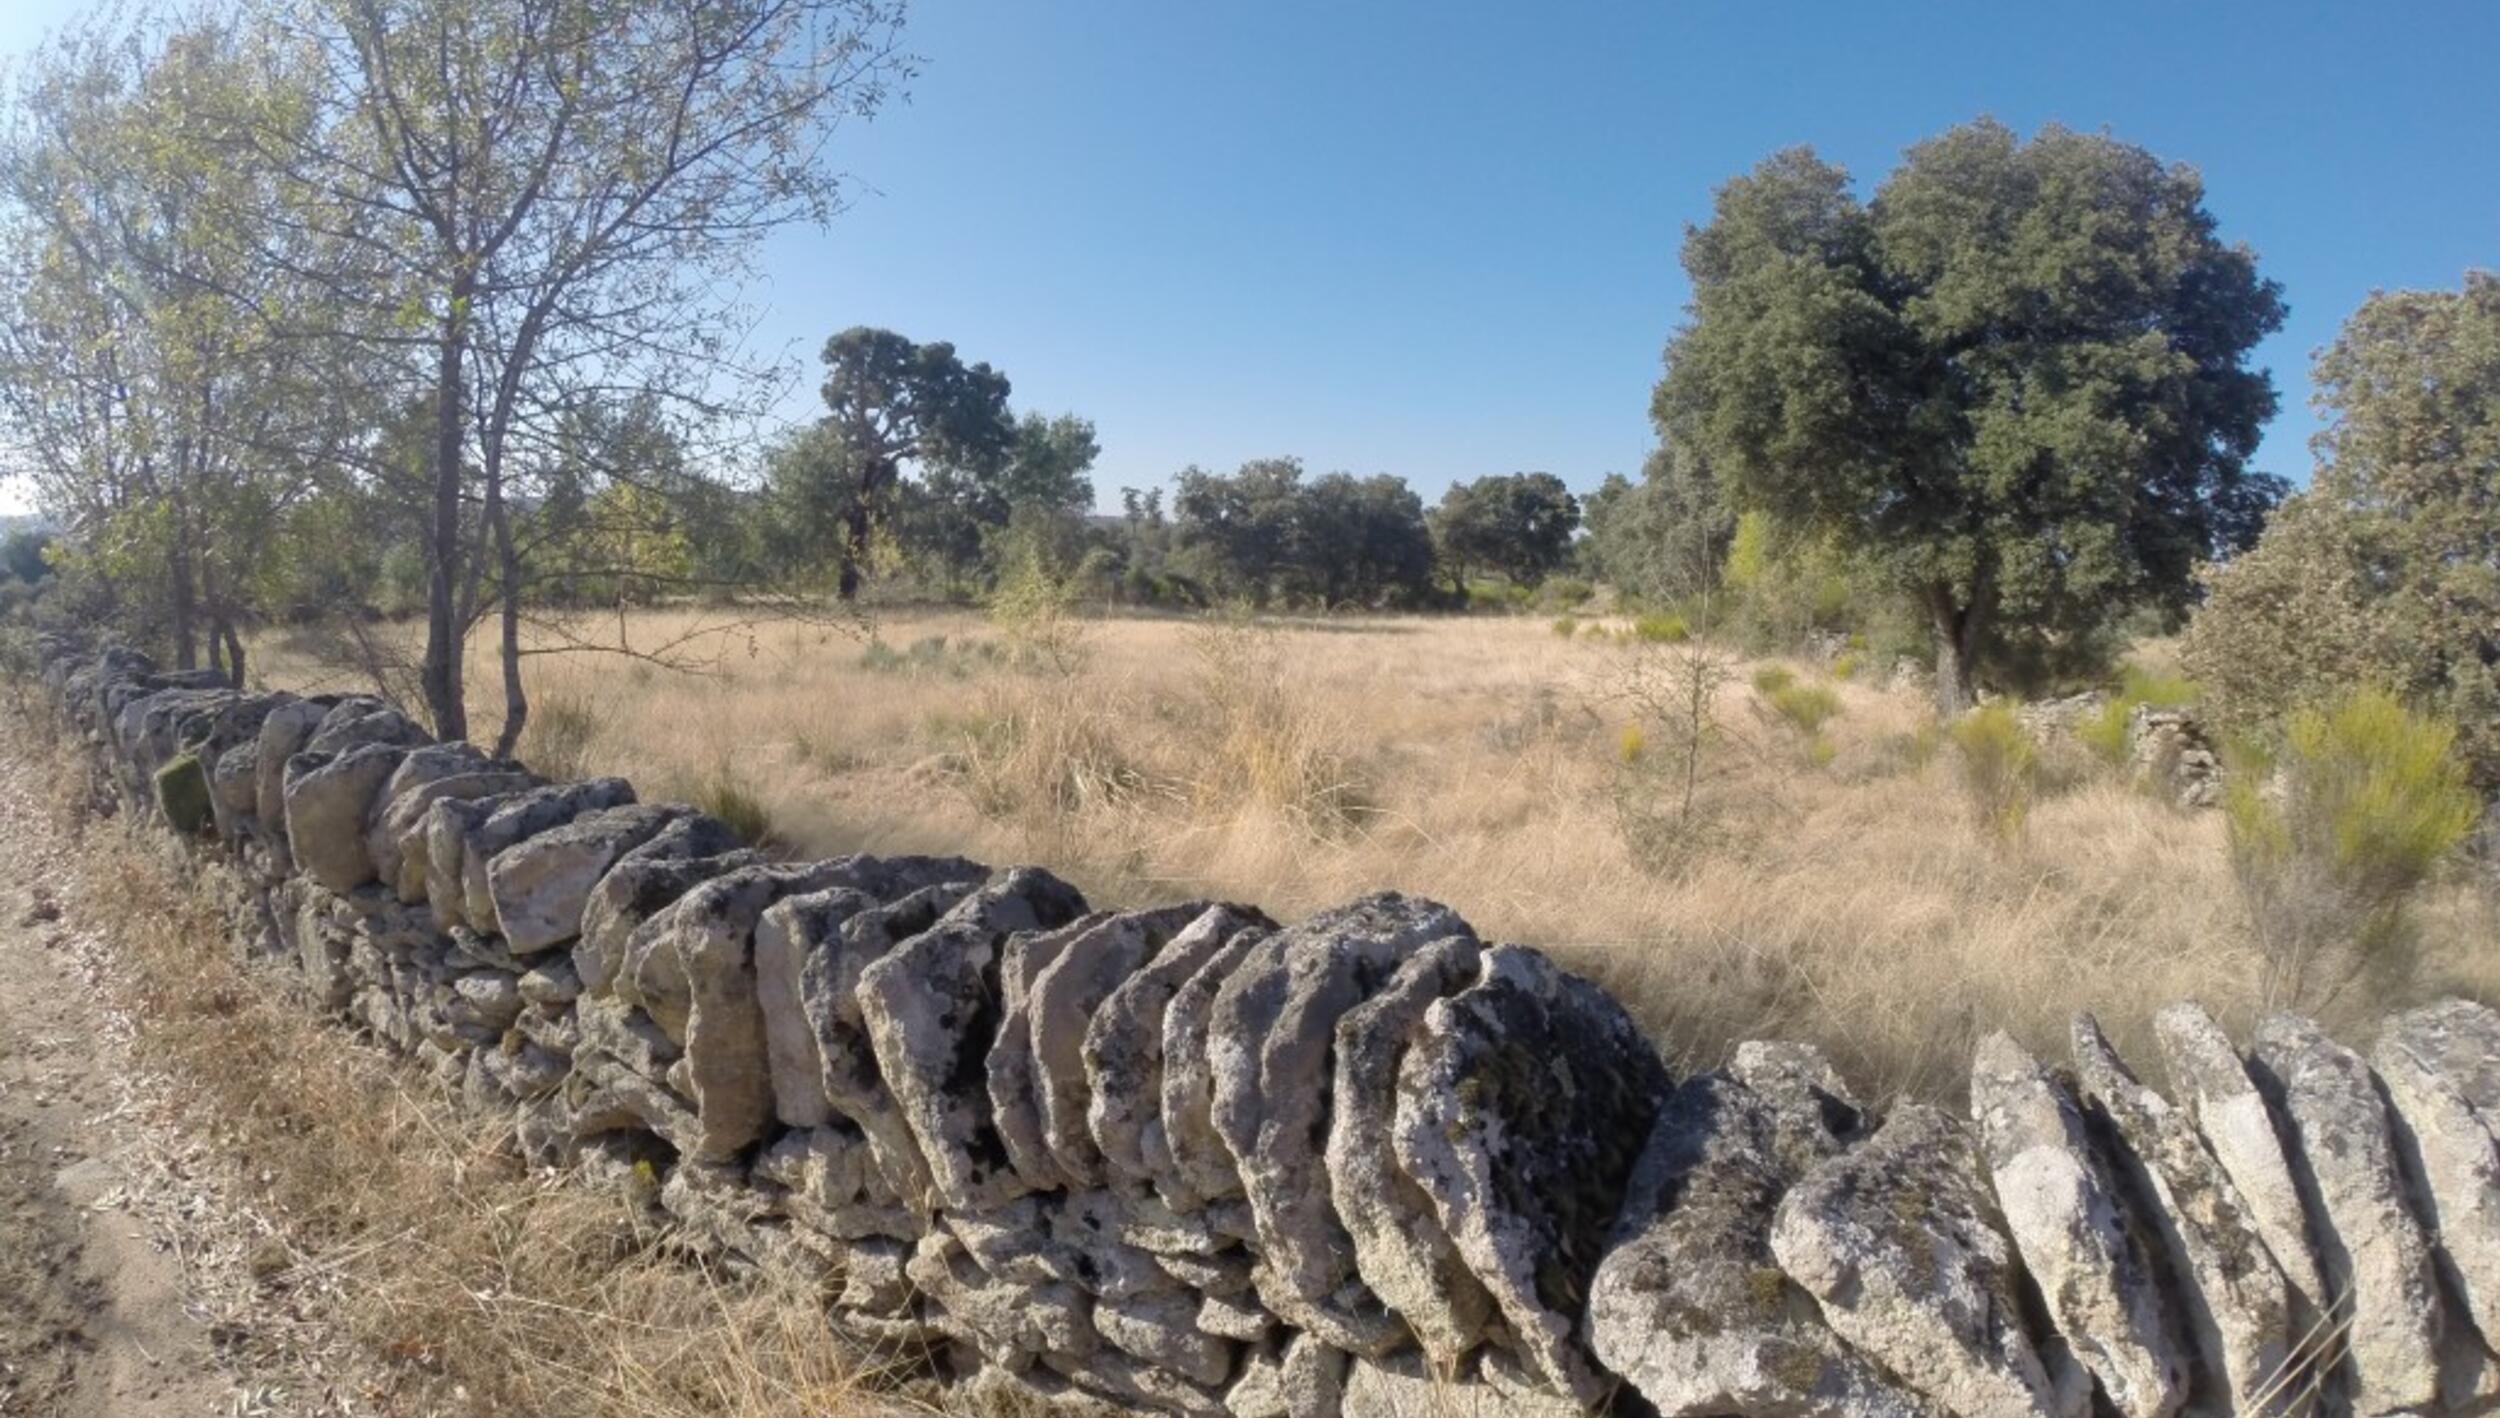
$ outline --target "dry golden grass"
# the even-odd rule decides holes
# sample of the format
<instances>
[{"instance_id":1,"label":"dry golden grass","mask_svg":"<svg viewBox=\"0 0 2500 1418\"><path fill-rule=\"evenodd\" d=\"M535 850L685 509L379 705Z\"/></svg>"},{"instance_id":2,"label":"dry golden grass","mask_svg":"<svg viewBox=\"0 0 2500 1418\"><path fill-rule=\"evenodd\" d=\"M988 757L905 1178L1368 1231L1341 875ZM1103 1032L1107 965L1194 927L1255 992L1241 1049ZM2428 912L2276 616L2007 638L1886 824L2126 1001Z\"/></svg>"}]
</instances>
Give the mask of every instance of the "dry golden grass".
<instances>
[{"instance_id":1,"label":"dry golden grass","mask_svg":"<svg viewBox=\"0 0 2500 1418\"><path fill-rule=\"evenodd\" d=\"M731 1282L672 1250L615 1195L520 1165L504 1128L466 1117L437 1086L318 1018L284 988L285 970L243 967L223 945L227 924L148 840L84 812L86 777L64 750L54 814L63 829L84 835L73 879L60 885L68 913L115 944L139 1062L168 1081L176 1110L234 1166L236 1186L279 1225L252 1260L260 1314L320 1316L312 1332L342 1335L347 1354L294 1352L304 1332L271 1325L239 1337L256 1369L321 1372L332 1391L310 1410L386 1414L526 1414L557 1418L788 1418L931 1412L899 1394L874 1359L836 1342L820 1299L791 1283Z\"/></svg>"},{"instance_id":2,"label":"dry golden grass","mask_svg":"<svg viewBox=\"0 0 2500 1418\"><path fill-rule=\"evenodd\" d=\"M1871 1092L1958 1096L1976 1032L2006 1026L2040 1050L2062 1054L2069 1013L2091 1008L2123 1049L2146 1059L2152 1009L2195 996L2241 1028L2262 1008L2260 962L2226 857L2220 816L2170 811L2070 754L2044 755L2045 788L2018 837L2002 844L1977 828L1920 700L1857 679L1830 683L1843 707L1811 746L1766 716L1741 664L1717 698L1732 735L1714 756L1713 832L1683 844L1632 826L1625 809L1662 788L1625 761L1656 754L1664 725L1639 726L1619 693L1634 658L1680 652L1555 631L1543 618L1361 619L1236 623L1117 617L1088 623L1074 671L1019 669L1012 645L976 614L917 612L885 615L876 643L796 622L717 633L718 668L698 677L581 651L527 660L533 695L575 706L596 726L578 750L585 768L631 776L648 796L691 797L726 785L753 798L782 840L802 852L945 852L1046 865L1113 905L1204 896L1250 901L1288 917L1384 887L1445 899L1489 936L1542 946L1614 987L1687 1065L1709 1065L1746 1036L1817 1039ZM2425 904L2426 966L2402 998L2336 998L2329 1021L2350 1028L2414 996L2453 990L2500 999L2500 955L2482 899L2451 886ZM277 687L347 686L344 674L270 643L259 648L260 677ZM698 628L694 611L637 615L635 642L657 644ZM483 652L473 684L497 683Z\"/></svg>"}]
</instances>

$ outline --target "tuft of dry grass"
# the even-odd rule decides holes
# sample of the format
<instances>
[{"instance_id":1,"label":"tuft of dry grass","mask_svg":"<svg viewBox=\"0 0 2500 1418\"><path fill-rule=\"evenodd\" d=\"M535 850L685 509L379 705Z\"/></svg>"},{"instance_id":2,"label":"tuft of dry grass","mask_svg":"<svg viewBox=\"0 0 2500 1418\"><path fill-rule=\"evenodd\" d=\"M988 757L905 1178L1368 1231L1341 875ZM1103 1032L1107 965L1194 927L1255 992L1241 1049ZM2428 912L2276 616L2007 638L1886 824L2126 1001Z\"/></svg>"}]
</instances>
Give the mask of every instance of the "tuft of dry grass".
<instances>
[{"instance_id":1,"label":"tuft of dry grass","mask_svg":"<svg viewBox=\"0 0 2500 1418\"><path fill-rule=\"evenodd\" d=\"M126 962L139 1059L171 1082L181 1109L280 1228L253 1262L265 1305L276 1312L318 1307L355 1350L344 1370L364 1375L361 1411L438 1414L631 1415L637 1418L782 1418L930 1411L895 1387L893 1369L830 1331L820 1295L794 1277L728 1278L679 1250L613 1193L520 1164L507 1125L466 1116L439 1086L312 1014L279 967L246 965L224 946L227 923L159 845L93 813L84 772L66 769L51 806L62 828L84 836L65 908L111 940Z\"/></svg>"},{"instance_id":2,"label":"tuft of dry grass","mask_svg":"<svg viewBox=\"0 0 2500 1418\"><path fill-rule=\"evenodd\" d=\"M1640 657L1682 652L1591 621L1568 640L1534 617L1212 620L1113 615L1087 624L1081 663L1045 676L980 653L862 655L859 643L798 622L742 636L711 676L651 674L618 687L612 660L578 652L529 657L533 695L578 695L601 706L592 767L653 786L701 782L725 756L794 851L945 852L1048 866L1111 906L1208 896L1256 902L1288 918L1385 887L1447 900L1487 935L1544 947L1617 990L1684 1064L1710 1066L1745 1037L1805 1037L1826 1044L1868 1091L1958 1098L1976 1033L2005 1026L2038 1050L2062 1049L2070 1012L2089 1008L2141 1058L2158 1005L2193 996L2242 1026L2259 1011L2259 950L2215 814L2184 815L2131 791L2078 748L2074 772L2042 772L2020 838L2000 844L1965 804L1960 760L1918 695L1891 693L1868 676L1830 682L1812 756L1758 752L1722 758L1706 840L1666 843L1669 725L1628 711L1615 691ZM2424 901L2422 970L2403 986L2337 1003L2349 1026L2440 990L2500 1001L2500 948L2482 895L2449 881ZM888 614L875 629L886 644L981 645L995 629L971 613ZM265 648L259 660L272 683L303 688L343 672ZM693 612L637 611L636 641L662 642L694 625ZM1728 656L1732 690L1759 669Z\"/></svg>"}]
</instances>

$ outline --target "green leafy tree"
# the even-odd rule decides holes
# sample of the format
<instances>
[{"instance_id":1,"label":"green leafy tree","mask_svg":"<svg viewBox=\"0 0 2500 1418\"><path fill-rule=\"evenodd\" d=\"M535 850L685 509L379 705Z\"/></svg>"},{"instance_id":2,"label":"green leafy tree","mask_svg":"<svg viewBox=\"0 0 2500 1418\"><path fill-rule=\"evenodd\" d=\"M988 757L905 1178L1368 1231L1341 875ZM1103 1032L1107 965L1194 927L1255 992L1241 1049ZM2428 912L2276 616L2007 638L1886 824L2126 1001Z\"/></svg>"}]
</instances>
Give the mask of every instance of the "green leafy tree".
<instances>
[{"instance_id":1,"label":"green leafy tree","mask_svg":"<svg viewBox=\"0 0 2500 1418\"><path fill-rule=\"evenodd\" d=\"M1641 600L1656 603L1702 601L1717 589L1736 522L1708 474L1706 462L1689 447L1663 441L1646 461L1640 483L1612 473L1582 502L1586 533L1579 550L1590 574Z\"/></svg>"},{"instance_id":2,"label":"green leafy tree","mask_svg":"<svg viewBox=\"0 0 2500 1418\"><path fill-rule=\"evenodd\" d=\"M821 356L827 372L821 390L829 411L824 424L843 452L841 488L848 494L840 513L845 535L837 591L847 601L857 595L875 526L890 509L905 466L951 469L975 482L994 477L1016 449L1018 432L1008 413L1009 381L986 364L965 365L949 342L918 344L890 330L855 327L829 338Z\"/></svg>"},{"instance_id":3,"label":"green leafy tree","mask_svg":"<svg viewBox=\"0 0 2500 1418\"><path fill-rule=\"evenodd\" d=\"M1920 598L1933 629L1940 706L1956 710L1972 702L1978 662L2013 652L2026 637L2075 636L2140 603L2184 605L2198 562L2251 541L2281 484L2245 466L2277 401L2269 378L2245 359L2284 316L2277 285L2258 276L2252 252L2219 240L2196 173L2113 138L2048 127L2028 141L1984 118L1914 146L1868 204L1852 195L1846 173L1801 148L1780 153L1718 190L1711 221L1688 232L1682 257L1694 289L1686 323L1670 344L1652 415L1706 458L1736 504L1827 535Z\"/></svg>"},{"instance_id":4,"label":"green leafy tree","mask_svg":"<svg viewBox=\"0 0 2500 1418\"><path fill-rule=\"evenodd\" d=\"M1517 585L1536 586L1566 563L1582 516L1580 503L1552 473L1534 472L1485 477L1451 486L1432 516L1431 527L1441 556L1450 566L1462 590L1469 573L1480 566L1497 571Z\"/></svg>"},{"instance_id":5,"label":"green leafy tree","mask_svg":"<svg viewBox=\"0 0 2500 1418\"><path fill-rule=\"evenodd\" d=\"M1304 595L1326 607L1355 606L1369 608L1416 603L1430 595L1436 553L1421 499L1401 479L1385 474L1361 479L1338 471L1304 484L1296 500L1292 554L1296 587Z\"/></svg>"},{"instance_id":6,"label":"green leafy tree","mask_svg":"<svg viewBox=\"0 0 2500 1418\"><path fill-rule=\"evenodd\" d=\"M22 583L31 585L46 579L52 572L45 555L54 540L50 533L39 529L21 528L9 532L4 540L0 540L0 570Z\"/></svg>"},{"instance_id":7,"label":"green leafy tree","mask_svg":"<svg viewBox=\"0 0 2500 1418\"><path fill-rule=\"evenodd\" d=\"M1215 474L1193 466L1177 474L1172 508L1176 546L1203 566L1206 578L1262 607L1289 587L1288 579L1295 563L1296 522L1303 470L1299 458L1267 458L1244 463L1233 475Z\"/></svg>"},{"instance_id":8,"label":"green leafy tree","mask_svg":"<svg viewBox=\"0 0 2500 1418\"><path fill-rule=\"evenodd\" d=\"M2364 303L2315 363L2316 406L2329 422L2313 444L2318 461L2311 488L2286 503L2253 549L2210 573L2207 601L2191 621L2183 649L2189 668L2207 688L2209 708L2236 726L2255 728L2280 723L2298 710L2329 704L2356 684L2381 684L2459 726L2459 750L2483 792L2500 791L2500 276L2473 271L2459 290L2376 293Z\"/></svg>"}]
</instances>

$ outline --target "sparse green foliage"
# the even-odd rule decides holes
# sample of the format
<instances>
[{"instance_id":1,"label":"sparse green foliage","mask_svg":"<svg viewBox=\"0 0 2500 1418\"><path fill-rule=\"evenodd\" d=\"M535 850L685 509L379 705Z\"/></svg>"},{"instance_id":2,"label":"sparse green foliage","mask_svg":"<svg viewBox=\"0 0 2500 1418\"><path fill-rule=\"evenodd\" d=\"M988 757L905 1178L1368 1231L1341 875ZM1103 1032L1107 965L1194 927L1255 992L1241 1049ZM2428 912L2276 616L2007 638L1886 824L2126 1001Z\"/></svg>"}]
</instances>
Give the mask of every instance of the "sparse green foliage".
<instances>
[{"instance_id":1,"label":"sparse green foliage","mask_svg":"<svg viewBox=\"0 0 2500 1418\"><path fill-rule=\"evenodd\" d=\"M1684 616L1669 612L1643 614L1636 618L1632 626L1633 634L1639 641L1650 644L1670 645L1683 643L1691 637L1690 625Z\"/></svg>"},{"instance_id":2,"label":"sparse green foliage","mask_svg":"<svg viewBox=\"0 0 2500 1418\"><path fill-rule=\"evenodd\" d=\"M1757 693L1768 698L1787 689L1797 681L1794 671L1784 665L1768 664L1757 668L1751 678L1751 684Z\"/></svg>"},{"instance_id":3,"label":"sparse green foliage","mask_svg":"<svg viewBox=\"0 0 2500 1418\"><path fill-rule=\"evenodd\" d=\"M519 756L539 773L557 781L574 781L587 776L590 751L602 728L597 712L587 700L567 695L548 695L538 700L520 742Z\"/></svg>"},{"instance_id":4,"label":"sparse green foliage","mask_svg":"<svg viewBox=\"0 0 2500 1418\"><path fill-rule=\"evenodd\" d=\"M1550 625L1553 635L1566 640L1576 636L1580 629L1580 623L1577 618L1568 615L1555 618Z\"/></svg>"},{"instance_id":5,"label":"sparse green foliage","mask_svg":"<svg viewBox=\"0 0 2500 1418\"><path fill-rule=\"evenodd\" d=\"M775 824L770 810L757 793L725 758L695 788L692 797L695 807L730 826L747 843L766 848L775 842Z\"/></svg>"},{"instance_id":6,"label":"sparse green foliage","mask_svg":"<svg viewBox=\"0 0 2500 1418\"><path fill-rule=\"evenodd\" d=\"M1999 698L1964 714L1951 727L1950 736L1959 754L1961 779L1975 822L1986 832L2005 842L2020 837L2036 791L2037 756L2035 746L2011 701Z\"/></svg>"},{"instance_id":7,"label":"sparse green foliage","mask_svg":"<svg viewBox=\"0 0 2500 1418\"><path fill-rule=\"evenodd\" d=\"M1811 739L1819 735L1826 724L1842 712L1842 703L1837 692L1826 686L1809 683L1791 683L1780 687L1768 696L1769 705L1781 719L1803 737Z\"/></svg>"},{"instance_id":8,"label":"sparse green foliage","mask_svg":"<svg viewBox=\"0 0 2500 1418\"><path fill-rule=\"evenodd\" d=\"M2466 838L2479 818L2480 803L2455 752L2455 725L2412 712L2385 691L2365 688L2350 693L2330 708L2300 710L2291 717L2279 752L2270 756L2244 743L2235 753L2224 801L2233 859L2273 972L2272 995L2289 1004L2307 1003L2369 969L2400 970L2410 961L2406 906L2413 894Z\"/></svg>"}]
</instances>

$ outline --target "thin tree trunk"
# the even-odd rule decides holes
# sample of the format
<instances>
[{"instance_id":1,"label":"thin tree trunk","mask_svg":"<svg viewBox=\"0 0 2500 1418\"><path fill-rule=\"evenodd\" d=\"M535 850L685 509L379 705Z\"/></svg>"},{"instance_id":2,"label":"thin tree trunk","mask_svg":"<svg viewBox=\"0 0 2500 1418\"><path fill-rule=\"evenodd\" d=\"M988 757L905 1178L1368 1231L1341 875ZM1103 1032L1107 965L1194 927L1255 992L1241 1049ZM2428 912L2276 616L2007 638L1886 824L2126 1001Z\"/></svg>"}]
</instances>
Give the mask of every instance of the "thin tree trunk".
<instances>
[{"instance_id":1,"label":"thin tree trunk","mask_svg":"<svg viewBox=\"0 0 2500 1418\"><path fill-rule=\"evenodd\" d=\"M225 644L227 668L231 684L239 690L245 687L246 667L246 655L245 648L231 619L222 615L218 621L216 631Z\"/></svg>"},{"instance_id":2,"label":"thin tree trunk","mask_svg":"<svg viewBox=\"0 0 2500 1418\"><path fill-rule=\"evenodd\" d=\"M178 671L198 668L198 639L196 627L196 593L195 570L190 545L190 528L185 501L178 493L171 501L173 525L169 561L171 629Z\"/></svg>"},{"instance_id":3,"label":"thin tree trunk","mask_svg":"<svg viewBox=\"0 0 2500 1418\"><path fill-rule=\"evenodd\" d=\"M501 587L499 645L506 714L493 754L498 758L512 757L529 717L530 708L521 677L520 628L520 559L514 542L507 508L499 494L492 499L489 516L495 538Z\"/></svg>"},{"instance_id":4,"label":"thin tree trunk","mask_svg":"<svg viewBox=\"0 0 2500 1418\"><path fill-rule=\"evenodd\" d=\"M838 596L845 604L854 601L861 586L863 564L867 556L870 530L870 519L866 496L864 492L853 501L846 514L846 541L838 574Z\"/></svg>"},{"instance_id":5,"label":"thin tree trunk","mask_svg":"<svg viewBox=\"0 0 2500 1418\"><path fill-rule=\"evenodd\" d=\"M436 736L444 741L463 741L468 735L463 677L464 631L456 602L462 551L461 502L463 448L462 353L470 281L465 277L454 283L453 304L441 334L436 386L433 502L428 544L428 629L421 681Z\"/></svg>"},{"instance_id":6,"label":"thin tree trunk","mask_svg":"<svg viewBox=\"0 0 2500 1418\"><path fill-rule=\"evenodd\" d=\"M1936 585L1929 587L1928 598L1936 655L1936 702L1940 714L1950 719L1968 710L1977 702L1972 666L1976 610L1960 604L1948 587Z\"/></svg>"}]
</instances>

